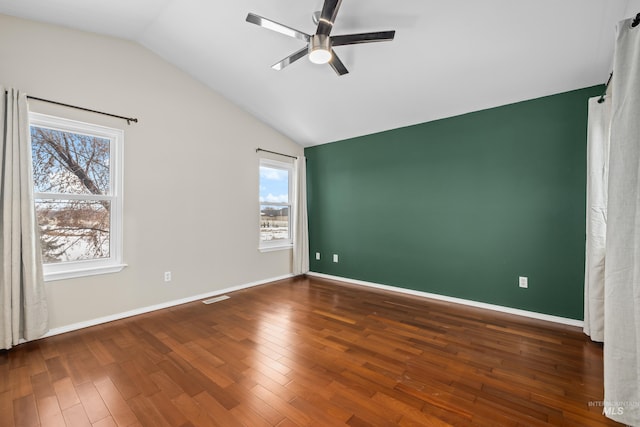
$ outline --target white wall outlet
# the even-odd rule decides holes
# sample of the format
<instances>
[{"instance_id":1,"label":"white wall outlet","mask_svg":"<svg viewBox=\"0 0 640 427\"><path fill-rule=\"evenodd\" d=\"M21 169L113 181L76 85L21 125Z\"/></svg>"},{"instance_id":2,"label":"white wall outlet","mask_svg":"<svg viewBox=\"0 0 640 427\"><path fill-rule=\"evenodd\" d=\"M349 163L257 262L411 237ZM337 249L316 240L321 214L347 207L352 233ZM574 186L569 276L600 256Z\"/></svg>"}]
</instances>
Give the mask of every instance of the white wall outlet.
<instances>
[{"instance_id":1,"label":"white wall outlet","mask_svg":"<svg viewBox=\"0 0 640 427\"><path fill-rule=\"evenodd\" d=\"M164 272L164 281L166 282L170 282L172 279L172 275L171 271L166 271L168 272Z\"/></svg>"},{"instance_id":2,"label":"white wall outlet","mask_svg":"<svg viewBox=\"0 0 640 427\"><path fill-rule=\"evenodd\" d=\"M338 263L338 254L333 254L333 261L334 263Z\"/></svg>"},{"instance_id":3,"label":"white wall outlet","mask_svg":"<svg viewBox=\"0 0 640 427\"><path fill-rule=\"evenodd\" d=\"M519 287L522 288L528 288L528 277L523 276L519 276Z\"/></svg>"},{"instance_id":4,"label":"white wall outlet","mask_svg":"<svg viewBox=\"0 0 640 427\"><path fill-rule=\"evenodd\" d=\"M321 255L320 252L316 252L315 254L315 258L316 260L320 260L321 259Z\"/></svg>"}]
</instances>

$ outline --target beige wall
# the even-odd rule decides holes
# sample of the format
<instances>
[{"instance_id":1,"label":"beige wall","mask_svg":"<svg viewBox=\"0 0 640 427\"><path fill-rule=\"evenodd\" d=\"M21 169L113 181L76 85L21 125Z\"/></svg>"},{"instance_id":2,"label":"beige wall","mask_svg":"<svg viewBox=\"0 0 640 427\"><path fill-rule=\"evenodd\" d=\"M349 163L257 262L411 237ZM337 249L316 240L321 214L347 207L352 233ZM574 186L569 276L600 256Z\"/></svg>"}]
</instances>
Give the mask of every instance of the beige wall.
<instances>
[{"instance_id":1,"label":"beige wall","mask_svg":"<svg viewBox=\"0 0 640 427\"><path fill-rule=\"evenodd\" d=\"M129 266L119 273L59 281L47 282L51 327L58 328L102 317L289 274L291 270L291 251L261 253L257 250L259 217L258 192L258 157L254 150L257 146L294 155L303 153L302 147L272 129L143 47L131 42L0 15L0 83L23 90L31 95L127 116L138 117L139 123L128 126L124 121L33 101L30 110L125 129L124 196L124 260ZM172 271L173 280L167 284L163 281L163 271Z\"/></svg>"}]
</instances>

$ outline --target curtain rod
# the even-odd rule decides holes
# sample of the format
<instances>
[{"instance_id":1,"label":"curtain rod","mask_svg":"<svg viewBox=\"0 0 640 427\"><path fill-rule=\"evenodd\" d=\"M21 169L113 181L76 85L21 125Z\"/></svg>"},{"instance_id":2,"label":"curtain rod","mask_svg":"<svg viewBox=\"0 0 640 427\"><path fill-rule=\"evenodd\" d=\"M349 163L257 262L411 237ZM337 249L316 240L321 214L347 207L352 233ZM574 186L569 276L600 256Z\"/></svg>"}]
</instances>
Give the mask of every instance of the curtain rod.
<instances>
[{"instance_id":1,"label":"curtain rod","mask_svg":"<svg viewBox=\"0 0 640 427\"><path fill-rule=\"evenodd\" d=\"M256 152L262 151L265 152L273 154L287 157L295 159L298 159L298 157L290 155L277 152L264 149L260 148L256 148Z\"/></svg>"},{"instance_id":2,"label":"curtain rod","mask_svg":"<svg viewBox=\"0 0 640 427\"><path fill-rule=\"evenodd\" d=\"M121 119L126 121L129 126L131 122L138 123L138 118L132 118L99 111L64 103L27 95L27 98L34 100L53 104L66 107L80 110L94 113L112 117ZM5 94L9 93L5 89Z\"/></svg>"},{"instance_id":3,"label":"curtain rod","mask_svg":"<svg viewBox=\"0 0 640 427\"><path fill-rule=\"evenodd\" d=\"M126 121L129 126L131 122L138 123L138 118L132 118L113 114L100 111L77 106L60 102L27 95L27 98L34 100L53 104L66 107L94 113L121 119Z\"/></svg>"}]
</instances>

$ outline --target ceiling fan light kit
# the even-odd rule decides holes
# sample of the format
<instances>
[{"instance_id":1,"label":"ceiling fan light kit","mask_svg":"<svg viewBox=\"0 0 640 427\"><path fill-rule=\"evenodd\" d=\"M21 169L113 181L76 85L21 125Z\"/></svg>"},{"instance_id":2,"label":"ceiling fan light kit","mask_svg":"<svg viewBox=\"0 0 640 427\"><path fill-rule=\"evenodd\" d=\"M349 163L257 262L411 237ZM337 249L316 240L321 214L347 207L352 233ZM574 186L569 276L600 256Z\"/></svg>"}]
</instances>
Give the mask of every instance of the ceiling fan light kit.
<instances>
[{"instance_id":1,"label":"ceiling fan light kit","mask_svg":"<svg viewBox=\"0 0 640 427\"><path fill-rule=\"evenodd\" d=\"M319 64L324 64L329 62L332 58L330 42L330 38L324 35L320 35L316 34L311 37L309 44L309 59L312 63Z\"/></svg>"},{"instance_id":2,"label":"ceiling fan light kit","mask_svg":"<svg viewBox=\"0 0 640 427\"><path fill-rule=\"evenodd\" d=\"M332 36L330 34L342 0L325 0L322 11L316 12L312 15L314 23L318 23L315 35L309 35L305 33L268 19L251 13L247 15L246 21L270 30L275 31L287 36L299 39L306 42L307 46L295 52L272 66L275 70L281 70L304 56L309 55L310 61L316 64L329 64L339 76L349 72L334 51L332 47L354 44L388 41L394 40L395 31L388 31Z\"/></svg>"}]
</instances>

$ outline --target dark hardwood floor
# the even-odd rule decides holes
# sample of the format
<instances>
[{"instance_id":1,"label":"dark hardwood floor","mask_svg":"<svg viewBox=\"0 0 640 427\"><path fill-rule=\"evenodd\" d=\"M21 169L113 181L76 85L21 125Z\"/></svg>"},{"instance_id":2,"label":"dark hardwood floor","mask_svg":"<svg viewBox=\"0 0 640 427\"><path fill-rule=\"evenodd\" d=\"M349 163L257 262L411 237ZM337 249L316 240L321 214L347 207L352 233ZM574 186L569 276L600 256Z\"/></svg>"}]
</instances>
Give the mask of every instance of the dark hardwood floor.
<instances>
[{"instance_id":1,"label":"dark hardwood floor","mask_svg":"<svg viewBox=\"0 0 640 427\"><path fill-rule=\"evenodd\" d=\"M0 354L0 426L283 426L442 426L446 425L517 426L592 426L619 425L602 416L602 408L593 404L603 399L602 347L592 342L577 328L313 278L297 278L232 293L230 299L209 305L196 302L32 342Z\"/></svg>"}]
</instances>

